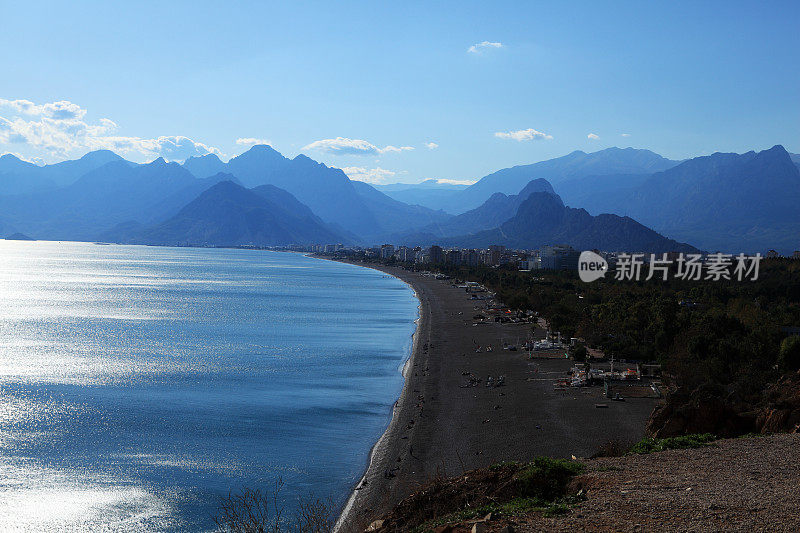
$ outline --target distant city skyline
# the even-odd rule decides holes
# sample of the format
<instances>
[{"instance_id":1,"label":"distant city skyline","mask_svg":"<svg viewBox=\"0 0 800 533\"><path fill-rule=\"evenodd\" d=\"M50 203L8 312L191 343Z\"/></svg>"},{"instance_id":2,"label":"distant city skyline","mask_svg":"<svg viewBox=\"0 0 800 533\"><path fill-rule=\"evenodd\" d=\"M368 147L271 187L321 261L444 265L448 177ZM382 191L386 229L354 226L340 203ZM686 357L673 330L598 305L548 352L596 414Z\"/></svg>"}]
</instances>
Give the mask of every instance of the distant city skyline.
<instances>
[{"instance_id":1,"label":"distant city skyline","mask_svg":"<svg viewBox=\"0 0 800 533\"><path fill-rule=\"evenodd\" d=\"M644 148L676 160L716 152L759 151L780 143L792 152L800 152L800 73L793 67L800 44L800 5L794 2L673 4L656 6L624 1L609 7L587 2L565 5L466 2L454 7L423 5L237 3L236 9L216 4L199 9L187 2L122 4L33 2L4 6L0 50L5 71L0 93L0 150L37 163L51 163L107 148L133 161L178 160L213 152L226 161L256 144L269 144L289 158L301 153L343 170L353 179L374 183L417 182L434 177L469 183L497 169L549 159L577 150L591 152L614 146Z\"/></svg>"}]
</instances>

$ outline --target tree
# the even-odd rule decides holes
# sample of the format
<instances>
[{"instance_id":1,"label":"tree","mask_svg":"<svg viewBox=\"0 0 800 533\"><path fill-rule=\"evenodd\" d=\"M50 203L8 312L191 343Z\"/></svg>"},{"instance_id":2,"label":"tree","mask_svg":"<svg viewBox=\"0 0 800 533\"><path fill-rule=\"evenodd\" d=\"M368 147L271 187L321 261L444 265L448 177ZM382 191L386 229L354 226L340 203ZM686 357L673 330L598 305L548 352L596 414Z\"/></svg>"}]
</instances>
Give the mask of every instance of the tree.
<instances>
[{"instance_id":1,"label":"tree","mask_svg":"<svg viewBox=\"0 0 800 533\"><path fill-rule=\"evenodd\" d=\"M783 373L800 369L800 336L795 335L786 338L782 341L779 354L778 363L779 368Z\"/></svg>"},{"instance_id":2,"label":"tree","mask_svg":"<svg viewBox=\"0 0 800 533\"><path fill-rule=\"evenodd\" d=\"M294 516L285 517L283 513L284 503L280 495L284 482L279 477L272 491L266 490L245 488L236 493L230 492L228 496L221 499L217 514L213 517L220 533L332 533L336 520L332 502L311 497L301 498Z\"/></svg>"},{"instance_id":3,"label":"tree","mask_svg":"<svg viewBox=\"0 0 800 533\"><path fill-rule=\"evenodd\" d=\"M582 362L586 360L587 354L587 348L583 345L578 345L573 352L573 359L577 362Z\"/></svg>"}]
</instances>

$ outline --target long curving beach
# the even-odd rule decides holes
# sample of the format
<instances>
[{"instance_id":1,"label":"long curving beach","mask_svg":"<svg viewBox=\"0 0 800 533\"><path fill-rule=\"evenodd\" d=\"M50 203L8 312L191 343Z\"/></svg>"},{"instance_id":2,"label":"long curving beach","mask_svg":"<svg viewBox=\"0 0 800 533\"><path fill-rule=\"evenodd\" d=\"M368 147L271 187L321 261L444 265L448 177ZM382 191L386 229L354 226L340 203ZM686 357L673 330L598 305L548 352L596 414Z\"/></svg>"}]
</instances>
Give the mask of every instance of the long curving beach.
<instances>
[{"instance_id":1,"label":"long curving beach","mask_svg":"<svg viewBox=\"0 0 800 533\"><path fill-rule=\"evenodd\" d=\"M473 316L485 305L484 301L471 299L464 289L455 288L452 282L395 267L365 265L395 276L411 285L420 301L420 314L411 355L404 371L405 384L388 428L374 448L364 478L355 489L340 518L339 532L361 531L401 500L437 475L453 476L470 469L484 467L500 461L528 460L537 455L586 457L594 453L603 444L612 440L633 441L643 436L645 423L654 405L654 399L630 398L625 402L607 402L602 396L602 387L556 390L553 380L564 375L573 363L565 359L529 359L526 352L503 350L503 343L516 344L526 341L531 331L531 325L493 322L474 325ZM489 375L496 381L500 375L505 376L505 386L486 387ZM604 402L608 408L595 408L597 402ZM481 379L479 383L470 384L470 378Z\"/></svg>"}]
</instances>

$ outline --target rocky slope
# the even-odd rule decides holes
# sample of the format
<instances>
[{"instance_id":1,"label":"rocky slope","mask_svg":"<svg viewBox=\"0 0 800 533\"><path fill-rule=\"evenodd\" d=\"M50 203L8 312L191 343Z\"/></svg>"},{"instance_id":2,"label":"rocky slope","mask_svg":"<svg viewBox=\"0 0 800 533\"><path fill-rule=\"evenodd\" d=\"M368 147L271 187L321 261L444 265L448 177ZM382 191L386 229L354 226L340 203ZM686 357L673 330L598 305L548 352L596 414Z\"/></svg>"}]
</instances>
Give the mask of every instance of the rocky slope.
<instances>
[{"instance_id":1,"label":"rocky slope","mask_svg":"<svg viewBox=\"0 0 800 533\"><path fill-rule=\"evenodd\" d=\"M800 432L800 371L788 373L766 390L759 401L753 401L740 397L734 389L725 394L708 386L702 386L690 391L680 388L669 391L663 404L655 409L648 423L648 433L656 437L664 438L691 433L712 433L722 436L734 436L749 433Z\"/></svg>"},{"instance_id":2,"label":"rocky slope","mask_svg":"<svg viewBox=\"0 0 800 533\"><path fill-rule=\"evenodd\" d=\"M780 434L771 436L720 440L702 448L667 451L649 454L584 460L585 472L573 479L567 490L575 499L559 512L538 510L498 513L463 519L463 515L427 523L419 528L419 509L414 503L425 503L426 494L430 497L430 487L424 488L396 507L392 514L372 524L372 530L381 532L419 530L439 533L482 532L569 532L582 531L605 532L636 531L800 531L800 492L796 489L800 474L800 435ZM434 482L439 493L446 493L453 499L484 493L470 478L489 487L501 487L503 478L487 470L467 473L451 480Z\"/></svg>"}]
</instances>

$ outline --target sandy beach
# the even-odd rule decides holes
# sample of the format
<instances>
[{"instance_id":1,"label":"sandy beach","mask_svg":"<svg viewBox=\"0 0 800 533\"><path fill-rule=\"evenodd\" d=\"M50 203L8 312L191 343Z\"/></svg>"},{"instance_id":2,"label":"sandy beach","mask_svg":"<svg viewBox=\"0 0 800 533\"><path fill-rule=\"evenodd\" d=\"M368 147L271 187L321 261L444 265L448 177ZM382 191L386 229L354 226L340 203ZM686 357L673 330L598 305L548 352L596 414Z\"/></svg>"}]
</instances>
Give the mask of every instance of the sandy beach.
<instances>
[{"instance_id":1,"label":"sandy beach","mask_svg":"<svg viewBox=\"0 0 800 533\"><path fill-rule=\"evenodd\" d=\"M464 289L455 288L452 283L395 267L370 266L411 284L420 300L420 316L410 359L405 370L405 386L395 405L391 423L373 450L369 466L361 483L355 489L340 520L340 532L363 531L366 526L427 481L438 475L451 476L502 461L526 461L537 455L586 457L596 452L601 445L611 440L634 441L643 436L645 423L656 401L648 398L629 398L624 402L609 402L603 398L602 387L556 390L553 380L563 375L573 364L567 359L529 359L527 352L502 350L503 341L513 344L526 341L531 331L531 324L487 323L474 325L472 318L486 302L471 300ZM495 379L505 375L505 386L486 387L488 375ZM470 374L482 380L477 386L469 386ZM607 403L608 408L595 408L597 402ZM489 344L495 348L490 353L484 349Z\"/></svg>"}]
</instances>

